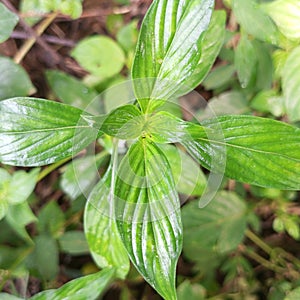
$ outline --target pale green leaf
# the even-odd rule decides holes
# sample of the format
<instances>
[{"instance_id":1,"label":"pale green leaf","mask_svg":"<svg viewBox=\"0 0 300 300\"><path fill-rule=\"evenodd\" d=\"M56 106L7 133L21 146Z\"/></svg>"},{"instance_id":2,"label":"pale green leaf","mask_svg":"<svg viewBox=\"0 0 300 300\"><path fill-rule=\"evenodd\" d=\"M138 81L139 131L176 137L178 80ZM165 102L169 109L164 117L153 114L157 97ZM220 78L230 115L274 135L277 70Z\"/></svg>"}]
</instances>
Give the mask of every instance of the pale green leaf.
<instances>
[{"instance_id":1,"label":"pale green leaf","mask_svg":"<svg viewBox=\"0 0 300 300\"><path fill-rule=\"evenodd\" d=\"M184 233L184 244L183 249L185 256L194 261L203 260L202 256L206 253L217 254L221 255L227 252L234 250L243 239L246 226L246 206L243 200L234 193L223 191L218 193L214 199L206 206L204 208L200 208L197 200L191 202L184 206L182 210L182 214Z\"/></svg>"},{"instance_id":2,"label":"pale green leaf","mask_svg":"<svg viewBox=\"0 0 300 300\"><path fill-rule=\"evenodd\" d=\"M107 267L114 267L116 270L116 275L120 278L125 278L129 270L129 261L128 256L120 238L113 212L113 189L114 187L112 179L112 168L110 166L105 175L94 188L90 195L85 208L84 223L85 234L93 257L97 265L102 268Z\"/></svg>"},{"instance_id":3,"label":"pale green leaf","mask_svg":"<svg viewBox=\"0 0 300 300\"><path fill-rule=\"evenodd\" d=\"M262 5L263 9L268 13L277 25L280 31L288 38L294 40L300 40L300 2L297 0L277 0Z\"/></svg>"},{"instance_id":4,"label":"pale green leaf","mask_svg":"<svg viewBox=\"0 0 300 300\"><path fill-rule=\"evenodd\" d=\"M251 35L260 40L268 42L274 44L278 44L279 38L279 34L276 26L273 22L271 18L261 9L256 0L249 0L245 1L237 0L232 0L232 8L238 22L247 33Z\"/></svg>"},{"instance_id":5,"label":"pale green leaf","mask_svg":"<svg viewBox=\"0 0 300 300\"><path fill-rule=\"evenodd\" d=\"M4 293L0 293L0 299L3 300L23 300L23 299L10 294Z\"/></svg>"},{"instance_id":6,"label":"pale green leaf","mask_svg":"<svg viewBox=\"0 0 300 300\"><path fill-rule=\"evenodd\" d=\"M23 166L38 166L52 163L61 160L78 152L83 149L98 137L98 130L93 128L94 123L79 109L56 102L33 98L14 98L0 102L0 122L1 126L0 133L0 162L7 164Z\"/></svg>"},{"instance_id":7,"label":"pale green leaf","mask_svg":"<svg viewBox=\"0 0 300 300\"><path fill-rule=\"evenodd\" d=\"M53 12L54 11L60 12L63 14L68 15L72 18L74 19L79 18L82 13L82 1L84 0L51 0L53 1L48 1L51 3ZM39 0L41 1L43 0Z\"/></svg>"},{"instance_id":8,"label":"pale green leaf","mask_svg":"<svg viewBox=\"0 0 300 300\"><path fill-rule=\"evenodd\" d=\"M121 27L116 36L118 42L126 52L133 50L136 45L136 44L138 37L138 32L137 27L138 21L136 20L134 20L132 21L126 25Z\"/></svg>"},{"instance_id":9,"label":"pale green leaf","mask_svg":"<svg viewBox=\"0 0 300 300\"><path fill-rule=\"evenodd\" d=\"M79 64L93 75L97 77L102 80L117 74L121 71L124 65L125 57L123 51L115 41L108 37L99 35L86 38L78 43L76 47L72 50L71 55L77 60Z\"/></svg>"},{"instance_id":10,"label":"pale green leaf","mask_svg":"<svg viewBox=\"0 0 300 300\"><path fill-rule=\"evenodd\" d=\"M29 25L33 25L38 22L41 18L39 15L41 15L50 12L52 8L52 1L48 0L23 0L21 1L20 2L20 11L23 13L31 15L37 15L37 17L26 17L25 20Z\"/></svg>"},{"instance_id":11,"label":"pale green leaf","mask_svg":"<svg viewBox=\"0 0 300 300\"><path fill-rule=\"evenodd\" d=\"M61 251L62 251L71 255L84 255L89 254L89 249L84 233L81 231L68 231L63 234L63 235L59 237L58 241Z\"/></svg>"},{"instance_id":12,"label":"pale green leaf","mask_svg":"<svg viewBox=\"0 0 300 300\"><path fill-rule=\"evenodd\" d=\"M203 300L205 299L206 291L204 287L199 284L195 283L192 284L192 283L187 280L186 280L179 285L181 286L178 286L177 291L178 300Z\"/></svg>"},{"instance_id":13,"label":"pale green leaf","mask_svg":"<svg viewBox=\"0 0 300 300\"><path fill-rule=\"evenodd\" d=\"M202 51L206 46L206 53L211 53L207 58L209 65L213 63L220 48L220 41L212 40L209 34L205 37L208 39L204 42L205 31L208 29L214 4L214 0L195 1L155 0L150 7L144 20L141 29L132 71L132 75L133 79L142 79L134 82L134 86L137 98L140 100L150 98L155 100L160 99L166 99L176 95L184 94L188 91L193 89L203 79L203 75L206 71L202 71L198 65L201 58ZM148 102L140 101L143 111L148 106ZM215 32L221 32L218 25ZM207 65L203 65L206 70Z\"/></svg>"},{"instance_id":14,"label":"pale green leaf","mask_svg":"<svg viewBox=\"0 0 300 300\"><path fill-rule=\"evenodd\" d=\"M296 288L290 292L288 294L284 299L285 300L295 300L299 298L300 298L300 287L298 287Z\"/></svg>"},{"instance_id":15,"label":"pale green leaf","mask_svg":"<svg viewBox=\"0 0 300 300\"><path fill-rule=\"evenodd\" d=\"M256 52L252 43L248 38L247 36L243 35L242 36L239 41L239 43L236 49L235 54L235 61L234 61L237 72L238 78L240 83L243 88L247 87L254 73L256 67L257 61L257 57Z\"/></svg>"},{"instance_id":16,"label":"pale green leaf","mask_svg":"<svg viewBox=\"0 0 300 300\"><path fill-rule=\"evenodd\" d=\"M180 211L179 212L180 204L169 164L166 157L156 144L144 138L139 140L130 147L129 151L121 161L117 176L115 190L115 205L117 224L122 240L126 248L132 262L149 284L153 286L162 297L167 300L176 300L175 279L176 264L181 251L182 239L182 233Z\"/></svg>"},{"instance_id":17,"label":"pale green leaf","mask_svg":"<svg viewBox=\"0 0 300 300\"><path fill-rule=\"evenodd\" d=\"M65 284L60 288L56 290L47 290L40 293L30 298L30 300L90 300L94 300L98 299L99 295L103 293L113 278L115 269L111 268L111 269L107 268L97 273L89 275L79 278L73 280Z\"/></svg>"},{"instance_id":18,"label":"pale green leaf","mask_svg":"<svg viewBox=\"0 0 300 300\"><path fill-rule=\"evenodd\" d=\"M183 141L189 153L204 166L209 169L214 169L214 171L225 172L225 176L235 179L239 181L261 186L281 189L300 190L300 129L279 121L250 116L236 116L224 116L211 120L204 121L199 129L200 133L205 128L208 134L206 137L201 135L193 141Z\"/></svg>"},{"instance_id":19,"label":"pale green leaf","mask_svg":"<svg viewBox=\"0 0 300 300\"><path fill-rule=\"evenodd\" d=\"M291 121L300 121L300 75L299 71L300 67L300 46L296 47L289 55L283 68L282 73L282 86L286 111Z\"/></svg>"},{"instance_id":20,"label":"pale green leaf","mask_svg":"<svg viewBox=\"0 0 300 300\"><path fill-rule=\"evenodd\" d=\"M0 3L0 43L4 42L7 38L8 39L17 23L19 19L17 15L10 11L4 4Z\"/></svg>"},{"instance_id":21,"label":"pale green leaf","mask_svg":"<svg viewBox=\"0 0 300 300\"><path fill-rule=\"evenodd\" d=\"M0 100L18 96L26 96L34 92L35 90L26 71L19 65L15 63L9 58L0 56Z\"/></svg>"}]
</instances>

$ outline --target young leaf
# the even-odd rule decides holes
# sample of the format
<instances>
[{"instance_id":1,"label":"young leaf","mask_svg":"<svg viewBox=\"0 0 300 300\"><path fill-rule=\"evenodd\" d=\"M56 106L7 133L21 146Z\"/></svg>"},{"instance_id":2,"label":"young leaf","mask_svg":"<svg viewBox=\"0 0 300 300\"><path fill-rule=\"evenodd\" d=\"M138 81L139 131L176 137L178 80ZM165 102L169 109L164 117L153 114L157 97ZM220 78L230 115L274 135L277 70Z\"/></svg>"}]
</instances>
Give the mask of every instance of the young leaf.
<instances>
[{"instance_id":1,"label":"young leaf","mask_svg":"<svg viewBox=\"0 0 300 300\"><path fill-rule=\"evenodd\" d=\"M246 206L243 200L233 193L222 191L216 195L213 201L204 208L199 208L198 201L193 201L184 206L182 210L182 215L184 231L184 253L189 258L196 261L203 258L200 256L207 252L211 252L221 254L234 250L243 239L246 226Z\"/></svg>"},{"instance_id":2,"label":"young leaf","mask_svg":"<svg viewBox=\"0 0 300 300\"><path fill-rule=\"evenodd\" d=\"M97 265L102 268L109 267L114 267L116 270L116 276L123 279L125 278L129 270L129 261L128 256L120 238L113 212L113 191L114 185L112 176L112 172L116 172L110 166L105 175L94 188L90 195L85 208L84 219L84 228L86 237L93 257Z\"/></svg>"},{"instance_id":3,"label":"young leaf","mask_svg":"<svg viewBox=\"0 0 300 300\"><path fill-rule=\"evenodd\" d=\"M175 283L175 271L178 258L181 251L182 239L182 232L180 212L180 204L169 164L166 157L156 144L144 138L139 140L131 146L129 151L121 162L117 175L115 190L115 205L117 224L120 234L131 260L137 269L143 276L158 292L165 300L172 300L176 299Z\"/></svg>"},{"instance_id":4,"label":"young leaf","mask_svg":"<svg viewBox=\"0 0 300 300\"><path fill-rule=\"evenodd\" d=\"M226 161L225 175L230 178L256 185L281 189L299 190L300 186L300 129L279 121L250 116L223 116L216 119L204 121L202 124L207 131L211 133L209 138L200 135L193 141L184 141L183 143L192 156L200 162L205 168L211 169L213 161L218 162L220 172ZM226 157L224 151L226 146ZM216 134L221 131L222 133Z\"/></svg>"},{"instance_id":5,"label":"young leaf","mask_svg":"<svg viewBox=\"0 0 300 300\"><path fill-rule=\"evenodd\" d=\"M48 300L52 299L59 300L94 300L98 298L100 294L104 291L114 276L114 268L108 268L100 271L100 272L75 279L65 284L60 288L56 290L47 290L40 293L30 298L30 300Z\"/></svg>"},{"instance_id":6,"label":"young leaf","mask_svg":"<svg viewBox=\"0 0 300 300\"><path fill-rule=\"evenodd\" d=\"M56 102L33 98L14 98L0 102L0 122L1 126L0 133L0 163L24 166L39 166L53 163L80 151L92 142L98 135L98 131L93 127L93 123L79 109Z\"/></svg>"},{"instance_id":7,"label":"young leaf","mask_svg":"<svg viewBox=\"0 0 300 300\"><path fill-rule=\"evenodd\" d=\"M133 79L142 79L134 82L134 86L137 98L141 100L146 98L161 99L166 99L176 95L185 94L187 91L186 84L191 91L203 78L203 73L196 79L196 71L204 47L208 47L212 45L219 51L219 43L213 42L210 38L206 41L209 46L203 43L204 33L208 28L214 4L214 0L204 0L200 1L194 0L189 1L161 0L155 0L149 10L143 22L141 29L132 71L132 75ZM206 58L212 63L215 59L214 55ZM148 104L140 101L143 111ZM192 83L189 82L193 76ZM184 92L180 93L182 87Z\"/></svg>"},{"instance_id":8,"label":"young leaf","mask_svg":"<svg viewBox=\"0 0 300 300\"><path fill-rule=\"evenodd\" d=\"M291 121L300 121L300 75L299 71L300 65L300 46L296 47L289 55L282 71L282 87L284 96L284 100L287 113Z\"/></svg>"},{"instance_id":9,"label":"young leaf","mask_svg":"<svg viewBox=\"0 0 300 300\"><path fill-rule=\"evenodd\" d=\"M19 65L15 63L10 59L6 57L0 57L0 100L1 100L13 97L22 96L26 96L30 94L35 91L35 90L26 71Z\"/></svg>"},{"instance_id":10,"label":"young leaf","mask_svg":"<svg viewBox=\"0 0 300 300\"><path fill-rule=\"evenodd\" d=\"M4 42L7 38L8 39L17 23L19 19L17 15L13 13L8 9L6 7L4 4L0 3L0 43Z\"/></svg>"},{"instance_id":11,"label":"young leaf","mask_svg":"<svg viewBox=\"0 0 300 300\"><path fill-rule=\"evenodd\" d=\"M260 8L256 0L250 0L244 1L236 0L232 0L232 8L238 22L247 33L254 36L254 37L263 41L272 43L273 44L278 44L279 37L277 28L270 17Z\"/></svg>"}]
</instances>

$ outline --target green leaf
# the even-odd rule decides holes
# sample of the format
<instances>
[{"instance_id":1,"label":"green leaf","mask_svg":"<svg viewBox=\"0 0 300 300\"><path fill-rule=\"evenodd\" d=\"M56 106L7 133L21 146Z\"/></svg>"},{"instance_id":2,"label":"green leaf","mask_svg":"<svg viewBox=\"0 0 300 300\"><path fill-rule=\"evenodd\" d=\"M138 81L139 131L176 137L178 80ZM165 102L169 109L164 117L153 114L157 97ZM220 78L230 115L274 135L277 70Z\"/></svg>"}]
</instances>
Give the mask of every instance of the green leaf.
<instances>
[{"instance_id":1,"label":"green leaf","mask_svg":"<svg viewBox=\"0 0 300 300\"><path fill-rule=\"evenodd\" d=\"M300 46L296 47L289 55L282 71L282 86L286 111L291 121L300 121L300 76L299 72L300 64Z\"/></svg>"},{"instance_id":2,"label":"green leaf","mask_svg":"<svg viewBox=\"0 0 300 300\"><path fill-rule=\"evenodd\" d=\"M280 31L288 38L292 40L300 40L300 4L298 0L276 0L278 1L273 1L269 3L262 4L263 9L268 13L277 25Z\"/></svg>"},{"instance_id":3,"label":"green leaf","mask_svg":"<svg viewBox=\"0 0 300 300\"><path fill-rule=\"evenodd\" d=\"M268 15L261 9L256 0L250 0L244 1L236 0L232 0L232 8L238 22L247 33L251 35L260 40L274 44L278 44L279 38L278 30L276 26Z\"/></svg>"},{"instance_id":4,"label":"green leaf","mask_svg":"<svg viewBox=\"0 0 300 300\"><path fill-rule=\"evenodd\" d=\"M300 287L298 287L296 288L290 292L288 294L284 299L285 300L294 300L300 298Z\"/></svg>"},{"instance_id":5,"label":"green leaf","mask_svg":"<svg viewBox=\"0 0 300 300\"><path fill-rule=\"evenodd\" d=\"M4 293L0 293L0 299L3 300L23 300L23 299L10 294Z\"/></svg>"},{"instance_id":6,"label":"green leaf","mask_svg":"<svg viewBox=\"0 0 300 300\"><path fill-rule=\"evenodd\" d=\"M69 231L60 236L58 240L61 251L62 251L71 255L80 255L89 254L89 249L84 233L81 231Z\"/></svg>"},{"instance_id":7,"label":"green leaf","mask_svg":"<svg viewBox=\"0 0 300 300\"><path fill-rule=\"evenodd\" d=\"M109 156L107 152L102 152L94 156L90 155L85 157L77 158L67 165L65 170L60 179L60 186L63 191L73 200L74 200L82 194L87 194L95 183L98 176L98 168L103 165L108 161L108 156Z\"/></svg>"},{"instance_id":8,"label":"green leaf","mask_svg":"<svg viewBox=\"0 0 300 300\"><path fill-rule=\"evenodd\" d=\"M33 213L28 203L27 202L23 202L23 203L16 205L10 206L7 213L6 218L7 223L8 223L15 232L26 241L32 244L32 240L28 233L26 229L26 226L31 223L38 221L36 217Z\"/></svg>"},{"instance_id":9,"label":"green leaf","mask_svg":"<svg viewBox=\"0 0 300 300\"><path fill-rule=\"evenodd\" d=\"M193 201L184 206L182 210L182 216L184 232L184 243L183 250L186 257L194 261L203 260L204 253L218 254L222 255L227 252L234 250L243 239L246 226L246 206L243 200L236 195L235 193L223 191L218 193L214 199L209 204L203 208L199 208L199 204L198 201Z\"/></svg>"},{"instance_id":10,"label":"green leaf","mask_svg":"<svg viewBox=\"0 0 300 300\"><path fill-rule=\"evenodd\" d=\"M298 190L300 187L300 129L279 121L250 116L223 116L216 119L202 122L202 126L199 130L203 130L203 126L207 131L210 137L199 136L195 141L185 141L183 143L192 156L200 162L206 168L211 169L214 163L216 169L222 172L225 165L225 176L239 181L261 186L282 189Z\"/></svg>"},{"instance_id":11,"label":"green leaf","mask_svg":"<svg viewBox=\"0 0 300 300\"><path fill-rule=\"evenodd\" d=\"M0 57L0 100L18 96L26 96L34 92L35 90L26 71L19 65L15 64L12 60L6 57Z\"/></svg>"},{"instance_id":12,"label":"green leaf","mask_svg":"<svg viewBox=\"0 0 300 300\"><path fill-rule=\"evenodd\" d=\"M187 280L185 280L185 281L181 283L179 287L177 288L177 292L178 300L204 300L205 298L206 292L203 286L200 286L202 285L196 283L192 284Z\"/></svg>"},{"instance_id":13,"label":"green leaf","mask_svg":"<svg viewBox=\"0 0 300 300\"><path fill-rule=\"evenodd\" d=\"M0 122L1 126L0 133L0 163L24 166L39 166L49 164L61 160L78 152L83 149L98 137L98 130L93 127L93 122L79 109L56 102L33 98L14 98L0 102Z\"/></svg>"},{"instance_id":14,"label":"green leaf","mask_svg":"<svg viewBox=\"0 0 300 300\"><path fill-rule=\"evenodd\" d=\"M176 264L181 251L182 239L182 233L180 211L180 204L169 164L166 157L156 144L144 138L137 141L130 148L128 152L121 162L117 175L115 190L115 205L117 224L122 240L126 248L132 262L149 284L153 286L162 297L167 300L176 300L175 281Z\"/></svg>"},{"instance_id":15,"label":"green leaf","mask_svg":"<svg viewBox=\"0 0 300 300\"><path fill-rule=\"evenodd\" d=\"M251 41L249 40L247 36L243 35L242 36L239 41L239 43L236 49L235 54L235 61L234 61L237 72L238 78L240 83L243 88L247 87L254 73L257 62L257 57L256 52Z\"/></svg>"},{"instance_id":16,"label":"green leaf","mask_svg":"<svg viewBox=\"0 0 300 300\"><path fill-rule=\"evenodd\" d=\"M0 220L5 216L8 210L9 206L7 195L9 192L9 186L11 178L11 175L4 169L0 168Z\"/></svg>"},{"instance_id":17,"label":"green leaf","mask_svg":"<svg viewBox=\"0 0 300 300\"><path fill-rule=\"evenodd\" d=\"M19 19L17 15L10 11L4 4L0 3L0 43L1 43L8 39L17 23Z\"/></svg>"},{"instance_id":18,"label":"green leaf","mask_svg":"<svg viewBox=\"0 0 300 300\"><path fill-rule=\"evenodd\" d=\"M76 19L80 17L82 13L82 1L84 0L62 0L64 1L58 0L52 0L50 2L52 6L52 10L61 12L62 14L69 15L71 18Z\"/></svg>"},{"instance_id":19,"label":"green leaf","mask_svg":"<svg viewBox=\"0 0 300 300\"><path fill-rule=\"evenodd\" d=\"M60 71L54 70L47 70L46 73L46 77L49 84L52 90L59 99L65 103L79 108L84 109L97 97L98 93L94 90L86 86L79 80L67 74Z\"/></svg>"},{"instance_id":20,"label":"green leaf","mask_svg":"<svg viewBox=\"0 0 300 300\"><path fill-rule=\"evenodd\" d=\"M125 58L124 54L122 50L116 42L110 38L105 36L93 36L84 39L78 43L71 53L72 57L76 59L81 66L89 72L102 80L117 74L121 71L124 65Z\"/></svg>"},{"instance_id":21,"label":"green leaf","mask_svg":"<svg viewBox=\"0 0 300 300\"><path fill-rule=\"evenodd\" d=\"M196 69L201 58L202 48L211 46L216 47L216 53L219 48L219 42L212 42L210 38L206 41L209 45L205 45L203 40L205 32L208 28L214 4L214 0L209 0L197 1L195 0L183 2L179 1L155 0L149 9L142 25L133 66L132 71L132 75L133 79L142 79L133 82L137 98L140 100L147 98L151 98L155 100L171 98L175 95L185 94L188 90L192 90L203 78L203 74L197 77ZM216 55L205 58L212 64ZM144 103L140 101L143 111L147 107L148 103Z\"/></svg>"},{"instance_id":22,"label":"green leaf","mask_svg":"<svg viewBox=\"0 0 300 300\"><path fill-rule=\"evenodd\" d=\"M85 300L94 300L98 298L103 292L114 277L114 269L107 268L97 273L89 275L79 278L73 280L65 284L60 288L56 290L47 290L40 293L30 298L30 300Z\"/></svg>"},{"instance_id":23,"label":"green leaf","mask_svg":"<svg viewBox=\"0 0 300 300\"><path fill-rule=\"evenodd\" d=\"M171 145L165 144L161 148L168 160L171 167L173 176L176 186L176 190L180 193L193 196L198 196L202 195L207 183L206 178L199 166L193 159L180 149L175 147Z\"/></svg>"},{"instance_id":24,"label":"green leaf","mask_svg":"<svg viewBox=\"0 0 300 300\"><path fill-rule=\"evenodd\" d=\"M124 247L117 228L116 221L113 214L113 194L114 184L112 180L112 167L110 166L105 175L94 188L90 195L85 208L84 221L84 227L87 240L93 257L96 263L100 268L109 267L114 267L116 270L116 276L123 279L125 278L129 270L129 261L128 256Z\"/></svg>"},{"instance_id":25,"label":"green leaf","mask_svg":"<svg viewBox=\"0 0 300 300\"><path fill-rule=\"evenodd\" d=\"M132 21L126 25L121 27L121 28L118 32L116 37L118 42L126 52L133 50L136 45L138 37L138 32L137 28L138 22L137 20L134 20Z\"/></svg>"}]
</instances>

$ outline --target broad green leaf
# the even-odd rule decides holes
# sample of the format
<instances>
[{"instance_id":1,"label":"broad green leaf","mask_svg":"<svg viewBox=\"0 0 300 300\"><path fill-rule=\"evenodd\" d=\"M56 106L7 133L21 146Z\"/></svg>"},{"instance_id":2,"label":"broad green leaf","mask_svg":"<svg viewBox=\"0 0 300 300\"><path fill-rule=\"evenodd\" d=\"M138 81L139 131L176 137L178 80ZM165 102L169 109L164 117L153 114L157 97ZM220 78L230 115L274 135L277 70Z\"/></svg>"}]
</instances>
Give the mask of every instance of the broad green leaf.
<instances>
[{"instance_id":1,"label":"broad green leaf","mask_svg":"<svg viewBox=\"0 0 300 300\"><path fill-rule=\"evenodd\" d=\"M300 75L299 71L300 65L300 46L292 51L289 55L282 71L282 86L286 111L291 121L300 121Z\"/></svg>"},{"instance_id":2,"label":"broad green leaf","mask_svg":"<svg viewBox=\"0 0 300 300\"><path fill-rule=\"evenodd\" d=\"M153 286L162 297L167 300L176 300L175 279L176 264L181 251L182 239L182 232L180 212L180 204L169 164L166 157L156 144L144 138L137 140L130 148L129 151L122 160L117 175L115 190L115 206L118 230L132 262L149 284Z\"/></svg>"},{"instance_id":3,"label":"broad green leaf","mask_svg":"<svg viewBox=\"0 0 300 300\"><path fill-rule=\"evenodd\" d=\"M49 235L53 238L55 239L61 235L63 233L64 229L65 222L65 218L64 214L59 206L55 201L51 201L44 205L39 212L38 217L37 229L40 234L45 234Z\"/></svg>"},{"instance_id":4,"label":"broad green leaf","mask_svg":"<svg viewBox=\"0 0 300 300\"><path fill-rule=\"evenodd\" d=\"M103 165L108 161L109 156L107 152L102 152L94 156L90 155L85 157L77 158L67 165L61 177L60 184L61 189L73 200L74 200L82 194L86 194L91 188L95 183L98 176L98 168Z\"/></svg>"},{"instance_id":5,"label":"broad green leaf","mask_svg":"<svg viewBox=\"0 0 300 300\"><path fill-rule=\"evenodd\" d=\"M246 226L246 206L243 200L236 195L235 193L223 191L218 193L214 199L209 204L203 208L199 208L198 201L193 201L184 206L182 210L182 216L184 232L184 242L183 251L186 257L194 261L203 260L206 253L217 254L221 255L227 252L234 250L243 239Z\"/></svg>"},{"instance_id":6,"label":"broad green leaf","mask_svg":"<svg viewBox=\"0 0 300 300\"><path fill-rule=\"evenodd\" d=\"M32 240L28 233L26 229L26 226L31 223L38 221L36 217L33 213L28 203L27 202L23 202L23 203L17 205L13 205L9 207L6 217L6 221L16 233L26 241L32 244Z\"/></svg>"},{"instance_id":7,"label":"broad green leaf","mask_svg":"<svg viewBox=\"0 0 300 300\"><path fill-rule=\"evenodd\" d=\"M270 17L262 10L256 0L249 0L245 1L237 0L233 0L232 5L233 11L239 24L241 25L243 30L244 30L249 34L260 40L274 44L278 44L279 36L277 28Z\"/></svg>"},{"instance_id":8,"label":"broad green leaf","mask_svg":"<svg viewBox=\"0 0 300 300\"><path fill-rule=\"evenodd\" d=\"M79 109L56 102L33 98L14 98L0 102L0 122L1 126L0 133L0 163L24 166L39 166L49 164L63 159L83 149L96 139L99 130L93 129L94 123Z\"/></svg>"},{"instance_id":9,"label":"broad green leaf","mask_svg":"<svg viewBox=\"0 0 300 300\"><path fill-rule=\"evenodd\" d=\"M263 9L268 13L277 25L280 31L288 38L292 40L300 40L300 2L297 0L277 0L262 5Z\"/></svg>"},{"instance_id":10,"label":"broad green leaf","mask_svg":"<svg viewBox=\"0 0 300 300\"><path fill-rule=\"evenodd\" d=\"M166 99L176 95L185 94L187 90L191 90L203 79L202 74L196 79L196 69L201 58L202 50L205 47L203 42L204 34L208 28L214 4L214 0L205 0L201 1L193 0L189 1L161 0L162 1L155 0L150 7L144 20L141 29L132 71L132 75L133 79L142 79L134 82L134 86L137 98L140 100L147 98L160 99ZM139 101L144 111L148 104L147 102ZM219 44L213 41L213 47L219 50ZM207 59L214 61L215 57L212 56ZM190 86L190 78L194 76ZM207 43L212 44L210 38Z\"/></svg>"},{"instance_id":11,"label":"broad green leaf","mask_svg":"<svg viewBox=\"0 0 300 300\"><path fill-rule=\"evenodd\" d=\"M136 20L134 20L132 21L126 25L121 27L116 36L118 42L126 52L133 50L136 45L138 37L138 32L137 27L138 21Z\"/></svg>"},{"instance_id":12,"label":"broad green leaf","mask_svg":"<svg viewBox=\"0 0 300 300\"><path fill-rule=\"evenodd\" d=\"M17 23L19 19L17 15L10 11L4 4L0 3L0 43L1 43L8 39Z\"/></svg>"},{"instance_id":13,"label":"broad green leaf","mask_svg":"<svg viewBox=\"0 0 300 300\"><path fill-rule=\"evenodd\" d=\"M49 84L52 90L59 99L66 104L68 104L79 108L84 109L97 97L98 93L94 90L86 86L79 80L67 74L60 71L54 70L47 70L46 73L46 77Z\"/></svg>"},{"instance_id":14,"label":"broad green leaf","mask_svg":"<svg viewBox=\"0 0 300 300\"><path fill-rule=\"evenodd\" d=\"M62 236L60 236L58 240L61 251L62 251L71 255L82 255L89 254L89 249L84 233L81 231L67 231L69 232L65 232Z\"/></svg>"},{"instance_id":15,"label":"broad green leaf","mask_svg":"<svg viewBox=\"0 0 300 300\"><path fill-rule=\"evenodd\" d=\"M178 300L203 300L205 299L206 291L204 287L199 284L195 283L193 284L191 283L187 280L186 280L179 285L181 286L178 286L177 291Z\"/></svg>"},{"instance_id":16,"label":"broad green leaf","mask_svg":"<svg viewBox=\"0 0 300 300\"><path fill-rule=\"evenodd\" d=\"M248 38L247 36L243 35L242 35L239 41L239 43L236 49L235 54L235 61L234 61L237 72L238 78L240 83L243 88L247 87L254 73L256 67L257 61L257 57L256 52L252 43Z\"/></svg>"},{"instance_id":17,"label":"broad green leaf","mask_svg":"<svg viewBox=\"0 0 300 300\"><path fill-rule=\"evenodd\" d=\"M168 160L171 167L174 180L176 186L176 190L180 193L193 196L198 196L202 195L207 183L206 178L199 166L193 159L180 149L175 147L171 145L165 144L161 148Z\"/></svg>"},{"instance_id":18,"label":"broad green leaf","mask_svg":"<svg viewBox=\"0 0 300 300\"><path fill-rule=\"evenodd\" d=\"M99 35L86 38L78 43L76 47L71 52L72 57L76 59L80 65L92 74L96 76L102 80L117 74L121 71L124 65L125 57L123 51L115 41L108 37Z\"/></svg>"},{"instance_id":19,"label":"broad green leaf","mask_svg":"<svg viewBox=\"0 0 300 300\"><path fill-rule=\"evenodd\" d=\"M111 269L107 268L100 271L100 272L82 277L75 279L65 284L57 290L47 290L40 293L30 298L30 300L90 300L94 300L98 299L99 295L103 293L111 281L114 277L114 270L112 267Z\"/></svg>"},{"instance_id":20,"label":"broad green leaf","mask_svg":"<svg viewBox=\"0 0 300 300\"><path fill-rule=\"evenodd\" d=\"M34 92L35 90L26 71L19 65L15 64L10 58L0 56L0 100L18 96L26 96Z\"/></svg>"},{"instance_id":21,"label":"broad green leaf","mask_svg":"<svg viewBox=\"0 0 300 300\"><path fill-rule=\"evenodd\" d=\"M288 293L288 295L283 299L286 300L294 300L300 298L300 287L297 287L297 288Z\"/></svg>"},{"instance_id":22,"label":"broad green leaf","mask_svg":"<svg viewBox=\"0 0 300 300\"><path fill-rule=\"evenodd\" d=\"M113 212L113 191L114 185L112 178L113 171L111 165L103 177L95 187L91 193L85 208L84 221L84 227L87 240L93 257L97 265L102 268L107 267L114 267L116 270L116 275L120 278L124 279L129 271L129 259L119 234Z\"/></svg>"},{"instance_id":23,"label":"broad green leaf","mask_svg":"<svg viewBox=\"0 0 300 300\"><path fill-rule=\"evenodd\" d=\"M298 190L300 187L300 129L278 121L250 116L232 116L223 116L213 120L209 120L202 122L202 126L206 129L210 136L209 138L200 135L195 141L184 141L183 143L192 156L200 162L204 167L211 169L213 161L218 163L220 167L214 166L221 171L226 161L225 176L235 179L239 181L261 186L282 189ZM224 152L226 146L226 157ZM200 131L203 130L201 126Z\"/></svg>"}]
</instances>

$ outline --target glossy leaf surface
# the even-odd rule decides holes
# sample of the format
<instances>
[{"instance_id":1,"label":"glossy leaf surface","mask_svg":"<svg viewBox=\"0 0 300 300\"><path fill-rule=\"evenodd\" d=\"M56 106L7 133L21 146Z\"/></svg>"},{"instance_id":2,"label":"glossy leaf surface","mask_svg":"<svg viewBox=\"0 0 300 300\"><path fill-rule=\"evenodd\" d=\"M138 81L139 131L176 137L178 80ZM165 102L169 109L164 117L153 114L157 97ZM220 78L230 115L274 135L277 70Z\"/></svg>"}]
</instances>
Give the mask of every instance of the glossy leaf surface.
<instances>
[{"instance_id":1,"label":"glossy leaf surface","mask_svg":"<svg viewBox=\"0 0 300 300\"><path fill-rule=\"evenodd\" d=\"M0 130L0 160L2 163L23 166L38 166L53 163L80 151L88 145L97 137L98 133L89 119L85 119L81 110L56 102L33 98L14 98L0 102L0 122L2 126Z\"/></svg>"},{"instance_id":2,"label":"glossy leaf surface","mask_svg":"<svg viewBox=\"0 0 300 300\"><path fill-rule=\"evenodd\" d=\"M93 257L97 265L102 268L107 267L114 267L116 270L116 275L120 278L125 278L129 270L129 259L119 234L114 216L113 198L112 171L110 167L104 176L93 189L86 204L84 216L84 224L85 234Z\"/></svg>"},{"instance_id":3,"label":"glossy leaf surface","mask_svg":"<svg viewBox=\"0 0 300 300\"><path fill-rule=\"evenodd\" d=\"M287 189L296 190L300 188L300 129L278 121L250 116L223 116L213 120L209 120L202 123L203 127L211 134L209 138L200 135L195 141L191 141L183 142L189 153L204 166L210 170L213 161L217 162L221 171L226 161L225 176L244 182L256 185L281 189Z\"/></svg>"},{"instance_id":4,"label":"glossy leaf surface","mask_svg":"<svg viewBox=\"0 0 300 300\"><path fill-rule=\"evenodd\" d=\"M195 82L199 83L202 76L197 80L194 78L191 86L189 80L196 75L195 70L201 58L204 33L208 28L214 4L213 0L193 1L174 0L170 1L165 0L159 1L155 0L151 6L143 22L138 43L132 71L132 79L144 79L135 84L135 89L137 98L166 99L179 94L182 87L185 93L187 91L186 84L191 91L195 85ZM207 59L216 59L209 56ZM146 103L141 106L147 106Z\"/></svg>"},{"instance_id":5,"label":"glossy leaf surface","mask_svg":"<svg viewBox=\"0 0 300 300\"><path fill-rule=\"evenodd\" d=\"M178 258L181 251L182 235L180 211L179 212L180 205L169 164L163 152L152 142L145 139L141 139L132 145L129 151L121 162L118 172L115 189L116 214L117 224L120 234L131 260L137 269L150 284L167 300L176 299L175 284L175 271Z\"/></svg>"},{"instance_id":6,"label":"glossy leaf surface","mask_svg":"<svg viewBox=\"0 0 300 300\"><path fill-rule=\"evenodd\" d=\"M17 15L12 12L8 9L6 7L4 4L0 3L0 43L4 42L7 38L8 39L14 28L18 22L19 19Z\"/></svg>"},{"instance_id":7,"label":"glossy leaf surface","mask_svg":"<svg viewBox=\"0 0 300 300\"><path fill-rule=\"evenodd\" d=\"M30 300L85 300L92 300L97 299L100 294L105 290L107 286L114 277L114 269L107 268L97 273L89 275L79 278L73 280L65 284L60 288L56 290L47 290L40 293L30 298Z\"/></svg>"}]
</instances>

